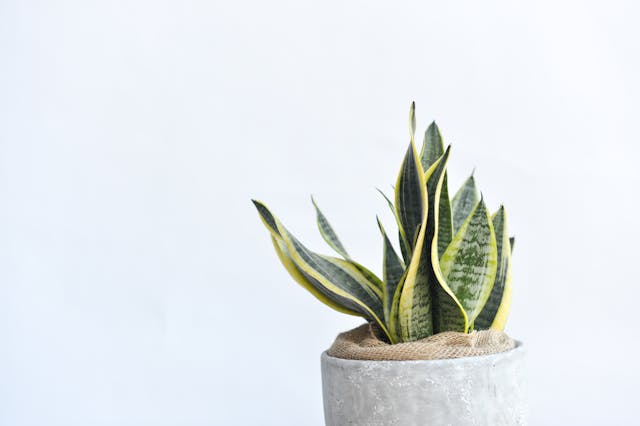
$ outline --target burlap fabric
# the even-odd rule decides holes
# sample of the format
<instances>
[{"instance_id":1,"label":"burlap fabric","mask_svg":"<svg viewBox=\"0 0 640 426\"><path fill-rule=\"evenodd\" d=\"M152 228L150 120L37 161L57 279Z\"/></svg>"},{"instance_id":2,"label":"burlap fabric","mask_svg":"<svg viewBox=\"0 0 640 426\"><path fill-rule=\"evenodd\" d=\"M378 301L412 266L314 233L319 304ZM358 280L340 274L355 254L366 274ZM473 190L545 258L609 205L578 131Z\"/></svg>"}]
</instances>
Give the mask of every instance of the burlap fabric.
<instances>
[{"instance_id":1,"label":"burlap fabric","mask_svg":"<svg viewBox=\"0 0 640 426\"><path fill-rule=\"evenodd\" d=\"M495 354L509 350L515 347L515 342L503 332L494 330L475 331L468 334L457 332L444 332L416 341L404 343L390 344L383 341L376 336L377 332L370 324L365 324L352 330L339 334L327 353L331 356L344 359L363 360L423 360L446 359Z\"/></svg>"}]
</instances>

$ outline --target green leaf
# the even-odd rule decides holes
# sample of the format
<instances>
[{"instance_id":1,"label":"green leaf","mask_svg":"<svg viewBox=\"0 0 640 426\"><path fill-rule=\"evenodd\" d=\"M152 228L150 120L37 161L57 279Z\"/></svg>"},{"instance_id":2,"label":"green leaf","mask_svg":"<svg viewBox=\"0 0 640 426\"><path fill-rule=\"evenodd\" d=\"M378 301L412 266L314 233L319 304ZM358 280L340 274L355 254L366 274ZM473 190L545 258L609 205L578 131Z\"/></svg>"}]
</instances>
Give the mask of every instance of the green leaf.
<instances>
[{"instance_id":1,"label":"green leaf","mask_svg":"<svg viewBox=\"0 0 640 426\"><path fill-rule=\"evenodd\" d=\"M365 267L351 258L340 241L335 232L328 221L326 217L319 208L313 197L312 198L312 202L316 210L317 216L318 227L323 238L337 253L344 257L346 261L358 269L363 276L382 294L383 283L375 274Z\"/></svg>"},{"instance_id":2,"label":"green leaf","mask_svg":"<svg viewBox=\"0 0 640 426\"><path fill-rule=\"evenodd\" d=\"M368 285L377 293L382 297L384 285L381 279L377 275L361 264L357 262L352 259L346 259L345 261L357 269L362 276L368 281Z\"/></svg>"},{"instance_id":3,"label":"green leaf","mask_svg":"<svg viewBox=\"0 0 640 426\"><path fill-rule=\"evenodd\" d=\"M410 107L409 120L410 134L411 140L413 143L416 128L415 107L415 102L412 102L411 106Z\"/></svg>"},{"instance_id":4,"label":"green leaf","mask_svg":"<svg viewBox=\"0 0 640 426\"><path fill-rule=\"evenodd\" d=\"M497 269L496 276L491 293L485 305L475 321L475 329L481 329L496 328L500 330L504 328L504 323L498 323L494 324L500 307L503 302L506 288L507 282L510 277L511 261L511 246L507 231L506 214L504 207L502 205L497 212L493 215L492 220L496 237L497 257ZM506 321L506 316L498 320L500 321Z\"/></svg>"},{"instance_id":5,"label":"green leaf","mask_svg":"<svg viewBox=\"0 0 640 426\"><path fill-rule=\"evenodd\" d=\"M422 168L418 160L414 143L411 141L403 161L397 180L395 188L395 209L400 220L400 228L403 229L405 236L410 243L414 242L418 233L418 227L421 223L425 213L422 196L424 189L424 178Z\"/></svg>"},{"instance_id":6,"label":"green leaf","mask_svg":"<svg viewBox=\"0 0 640 426\"><path fill-rule=\"evenodd\" d=\"M455 195L452 201L453 217L453 230L455 234L469 216L474 207L475 207L480 199L473 174L472 173Z\"/></svg>"},{"instance_id":7,"label":"green leaf","mask_svg":"<svg viewBox=\"0 0 640 426\"><path fill-rule=\"evenodd\" d=\"M417 340L433 334L435 328L432 309L434 298L447 296L455 300L440 273L438 262L438 240L437 217L439 210L438 206L445 172L450 150L449 147L440 159L425 174L423 178L423 208L425 212L412 258L401 285L401 292L397 312L402 341L409 341ZM466 326L466 317L460 307L460 315L463 330ZM436 293L439 289L444 292L443 296ZM430 211L436 214L426 214ZM394 312L392 307L392 319Z\"/></svg>"},{"instance_id":8,"label":"green leaf","mask_svg":"<svg viewBox=\"0 0 640 426\"><path fill-rule=\"evenodd\" d=\"M448 178L446 172L445 173L442 184L441 194L439 202L438 229L439 229L438 248L439 257L443 254L450 242L453 236L453 228L451 204L448 191ZM441 133L435 122L432 122L425 132L420 158L423 170L427 170L444 154L444 145Z\"/></svg>"},{"instance_id":9,"label":"green leaf","mask_svg":"<svg viewBox=\"0 0 640 426\"><path fill-rule=\"evenodd\" d=\"M511 253L512 254L515 242L515 237L513 236L509 238Z\"/></svg>"},{"instance_id":10,"label":"green leaf","mask_svg":"<svg viewBox=\"0 0 640 426\"><path fill-rule=\"evenodd\" d=\"M496 275L497 263L497 245L492 223L483 200L481 199L454 237L451 243L440 260L440 267L447 283L466 312L471 326L485 304L491 292ZM448 313L450 307L445 304L440 311L444 314ZM444 318L445 325L448 319Z\"/></svg>"},{"instance_id":11,"label":"green leaf","mask_svg":"<svg viewBox=\"0 0 640 426\"><path fill-rule=\"evenodd\" d=\"M396 220L398 228L398 237L401 251L404 261L405 266L408 265L411 255L411 245L408 240L405 233L401 223L400 218L396 209L394 205L384 192L379 189L377 190L383 197L386 201Z\"/></svg>"},{"instance_id":12,"label":"green leaf","mask_svg":"<svg viewBox=\"0 0 640 426\"><path fill-rule=\"evenodd\" d=\"M309 250L288 232L264 204L254 200L254 204L259 212L264 224L278 243L282 243L291 261L307 282L311 284L317 293L320 293L332 302L331 307L338 306L349 311L355 312L378 325L391 340L386 325L383 320L384 316L382 302L381 292L366 279L358 269L345 260L320 255Z\"/></svg>"},{"instance_id":13,"label":"green leaf","mask_svg":"<svg viewBox=\"0 0 640 426\"><path fill-rule=\"evenodd\" d=\"M336 252L342 256L347 259L350 257L337 235L330 224L326 217L319 208L315 200L312 195L311 199L313 204L316 211L318 228L323 238Z\"/></svg>"},{"instance_id":14,"label":"green leaf","mask_svg":"<svg viewBox=\"0 0 640 426\"><path fill-rule=\"evenodd\" d=\"M511 273L512 269L511 262L510 262L507 270L507 274L502 298L497 312L491 325L492 329L500 330L500 331L504 330L508 317L511 305L512 297L512 275Z\"/></svg>"},{"instance_id":15,"label":"green leaf","mask_svg":"<svg viewBox=\"0 0 640 426\"><path fill-rule=\"evenodd\" d=\"M396 253L379 219L377 218L378 225L383 238L383 280L384 284L383 303L385 321L388 325L390 321L392 302L396 293L397 288L404 273L405 267L402 261ZM389 329L395 341L394 330Z\"/></svg>"},{"instance_id":16,"label":"green leaf","mask_svg":"<svg viewBox=\"0 0 640 426\"><path fill-rule=\"evenodd\" d=\"M429 126L425 132L420 157L422 166L424 170L428 170L444 153L444 145L441 133L434 120Z\"/></svg>"},{"instance_id":17,"label":"green leaf","mask_svg":"<svg viewBox=\"0 0 640 426\"><path fill-rule=\"evenodd\" d=\"M271 239L278 257L285 268L292 278L315 297L323 303L337 311L347 314L357 316L363 316L359 312L353 311L335 302L327 297L315 287L295 265L288 254L286 247L281 239L272 236Z\"/></svg>"},{"instance_id":18,"label":"green leaf","mask_svg":"<svg viewBox=\"0 0 640 426\"><path fill-rule=\"evenodd\" d=\"M439 211L438 216L438 256L441 257L453 238L453 229L452 212L448 189L448 179L446 171L443 179L438 208Z\"/></svg>"}]
</instances>

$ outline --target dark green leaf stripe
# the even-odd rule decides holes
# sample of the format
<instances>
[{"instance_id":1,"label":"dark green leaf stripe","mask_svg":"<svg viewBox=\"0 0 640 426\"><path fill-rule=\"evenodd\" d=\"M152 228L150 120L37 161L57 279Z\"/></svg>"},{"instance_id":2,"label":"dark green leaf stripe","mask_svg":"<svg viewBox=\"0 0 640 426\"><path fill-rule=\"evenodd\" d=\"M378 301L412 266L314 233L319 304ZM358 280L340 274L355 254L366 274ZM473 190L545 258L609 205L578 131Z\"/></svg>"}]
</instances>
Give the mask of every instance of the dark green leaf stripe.
<instances>
[{"instance_id":1,"label":"dark green leaf stripe","mask_svg":"<svg viewBox=\"0 0 640 426\"><path fill-rule=\"evenodd\" d=\"M395 207L403 229L408 240L411 244L415 241L418 227L422 221L424 210L421 196L423 189L423 180L424 180L422 168L417 159L415 146L412 141L408 148L400 170L395 189Z\"/></svg>"},{"instance_id":2,"label":"dark green leaf stripe","mask_svg":"<svg viewBox=\"0 0 640 426\"><path fill-rule=\"evenodd\" d=\"M433 164L427 173L427 188L429 207L429 211L438 212L427 221L427 235L432 237L428 256L430 261L429 278L432 305L433 333L444 331L466 331L468 326L468 320L464 310L448 285L440 269L440 264L441 246L451 240L451 216L450 209L444 209L445 216L442 221L440 215L443 211L441 204L444 198L442 194L446 177L446 165L450 151L450 145L438 164ZM448 193L445 202L449 207Z\"/></svg>"},{"instance_id":3,"label":"dark green leaf stripe","mask_svg":"<svg viewBox=\"0 0 640 426\"><path fill-rule=\"evenodd\" d=\"M345 258L347 262L355 267L369 282L373 286L381 293L382 289L382 281L372 272L362 265L352 259L347 252L324 214L323 214L312 196L312 202L316 210L318 227L323 238L336 252Z\"/></svg>"},{"instance_id":4,"label":"dark green leaf stripe","mask_svg":"<svg viewBox=\"0 0 640 426\"><path fill-rule=\"evenodd\" d=\"M354 261L326 256L321 256L325 259L336 264L341 268L347 272L363 286L367 288L382 300L383 294L383 282L375 274L365 267Z\"/></svg>"},{"instance_id":5,"label":"dark green leaf stripe","mask_svg":"<svg viewBox=\"0 0 640 426\"><path fill-rule=\"evenodd\" d=\"M428 283L424 283L425 277L424 269L428 267L423 257L424 252L425 236L427 229L426 225L428 217L427 212L428 203L425 176L420 175L420 196L424 213L411 260L402 278L392 301L390 329L397 333L401 341L410 341L417 340L432 334L433 328L431 313L431 298L428 289Z\"/></svg>"},{"instance_id":6,"label":"dark green leaf stripe","mask_svg":"<svg viewBox=\"0 0 640 426\"><path fill-rule=\"evenodd\" d=\"M348 268L348 264L340 259L324 257L309 250L290 234L286 233L284 240L295 263L303 270L322 284L329 292L348 298L354 298L357 305L362 304L361 310L364 314L368 314L378 322L382 322L383 314L381 297L363 280L357 279L353 269Z\"/></svg>"},{"instance_id":7,"label":"dark green leaf stripe","mask_svg":"<svg viewBox=\"0 0 640 426\"><path fill-rule=\"evenodd\" d=\"M340 312L351 315L362 316L362 314L356 310L350 310L344 305L335 302L317 289L317 284L313 284L311 280L305 276L303 272L297 268L289 256L285 245L282 239L272 236L272 242L276 252L281 262L292 278L315 297L323 303L332 308ZM349 300L346 305L353 305Z\"/></svg>"},{"instance_id":8,"label":"dark green leaf stripe","mask_svg":"<svg viewBox=\"0 0 640 426\"><path fill-rule=\"evenodd\" d=\"M497 258L497 270L495 279L491 293L486 303L474 323L474 329L486 329L491 328L503 298L504 292L510 265L510 255L511 257L510 243L507 230L505 207L501 206L497 212L493 215L492 219L494 230L496 236Z\"/></svg>"},{"instance_id":9,"label":"dark green leaf stripe","mask_svg":"<svg viewBox=\"0 0 640 426\"><path fill-rule=\"evenodd\" d=\"M432 309L434 296L438 296L435 289L441 288L446 296L450 290L439 276L439 271L434 270L432 259L435 255L435 266L438 270L437 254L437 214L443 179L449 155L450 149L447 149L443 156L428 170L424 177L426 181L424 185L425 189L425 209L436 213L432 215L425 215L411 261L406 273L402 287L398 310L401 335L403 341L414 341L428 336L434 333L433 313ZM463 321L463 329L465 324L463 311L460 315Z\"/></svg>"},{"instance_id":10,"label":"dark green leaf stripe","mask_svg":"<svg viewBox=\"0 0 640 426\"><path fill-rule=\"evenodd\" d=\"M409 116L409 123L411 140L413 141L414 139L415 132L416 128L415 107L415 102L412 102L410 109Z\"/></svg>"},{"instance_id":11,"label":"dark green leaf stripe","mask_svg":"<svg viewBox=\"0 0 640 426\"><path fill-rule=\"evenodd\" d=\"M434 120L430 125L425 132L420 158L423 170L428 170L444 153L444 142L440 131Z\"/></svg>"},{"instance_id":12,"label":"dark green leaf stripe","mask_svg":"<svg viewBox=\"0 0 640 426\"><path fill-rule=\"evenodd\" d=\"M502 299L498 308L497 312L491 325L492 329L500 330L500 331L504 330L509 313L511 305L512 297L512 262L510 261L507 267L507 272Z\"/></svg>"},{"instance_id":13,"label":"dark green leaf stripe","mask_svg":"<svg viewBox=\"0 0 640 426\"><path fill-rule=\"evenodd\" d=\"M311 199L315 209L317 217L317 223L320 233L325 241L339 254L345 258L350 258L346 250L324 214L322 213L313 197Z\"/></svg>"},{"instance_id":14,"label":"dark green leaf stripe","mask_svg":"<svg viewBox=\"0 0 640 426\"><path fill-rule=\"evenodd\" d=\"M441 257L453 238L453 231L452 212L448 189L448 179L446 171L442 183L441 194L439 198L438 215L438 256Z\"/></svg>"},{"instance_id":15,"label":"dark green leaf stripe","mask_svg":"<svg viewBox=\"0 0 640 426\"><path fill-rule=\"evenodd\" d=\"M385 320L389 325L390 321L392 303L397 287L404 272L405 268L403 263L396 253L379 219L377 219L378 225L383 238L383 280L384 284L383 305ZM393 334L393 331L389 331Z\"/></svg>"},{"instance_id":16,"label":"dark green leaf stripe","mask_svg":"<svg viewBox=\"0 0 640 426\"><path fill-rule=\"evenodd\" d=\"M439 201L438 228L439 237L438 240L438 250L439 256L441 256L453 237L453 228L451 204L448 191L448 180L446 171L442 183L441 195ZM432 122L425 132L420 158L424 170L428 170L444 153L444 142L440 131L435 122Z\"/></svg>"},{"instance_id":17,"label":"dark green leaf stripe","mask_svg":"<svg viewBox=\"0 0 640 426\"><path fill-rule=\"evenodd\" d=\"M411 255L411 245L408 240L405 233L397 211L394 205L384 192L379 189L377 190L382 196L386 201L394 216L398 227L398 238L402 255L403 257L405 266L408 265Z\"/></svg>"},{"instance_id":18,"label":"dark green leaf stripe","mask_svg":"<svg viewBox=\"0 0 640 426\"><path fill-rule=\"evenodd\" d=\"M303 245L284 228L273 214L261 203L254 201L263 221L273 236L282 242L290 259L306 281L313 285L316 290L334 303L350 311L355 311L369 320L377 323L391 340L387 328L383 320L384 316L381 296L354 266L341 259L327 257L319 255L309 250Z\"/></svg>"},{"instance_id":19,"label":"dark green leaf stripe","mask_svg":"<svg viewBox=\"0 0 640 426\"><path fill-rule=\"evenodd\" d=\"M458 231L478 202L480 197L476 186L475 179L472 173L455 195L452 201L453 219L453 229L454 233Z\"/></svg>"},{"instance_id":20,"label":"dark green leaf stripe","mask_svg":"<svg viewBox=\"0 0 640 426\"><path fill-rule=\"evenodd\" d=\"M491 220L483 200L481 199L466 221L460 228L440 260L440 266L447 283L464 309L468 317L469 325L471 326L485 304L491 292L496 275L497 263L497 249L496 240Z\"/></svg>"},{"instance_id":21,"label":"dark green leaf stripe","mask_svg":"<svg viewBox=\"0 0 640 426\"><path fill-rule=\"evenodd\" d=\"M267 207L261 202L256 200L252 200L252 202L257 209L262 220L264 224L270 232L275 234L276 236L281 237L277 225L275 217L271 213Z\"/></svg>"},{"instance_id":22,"label":"dark green leaf stripe","mask_svg":"<svg viewBox=\"0 0 640 426\"><path fill-rule=\"evenodd\" d=\"M318 228L322 237L338 254L345 258L347 262L354 266L368 281L378 291L382 294L382 281L372 272L351 258L338 238L338 236L333 229L326 217L322 212L313 198L311 196L311 200L316 210Z\"/></svg>"}]
</instances>

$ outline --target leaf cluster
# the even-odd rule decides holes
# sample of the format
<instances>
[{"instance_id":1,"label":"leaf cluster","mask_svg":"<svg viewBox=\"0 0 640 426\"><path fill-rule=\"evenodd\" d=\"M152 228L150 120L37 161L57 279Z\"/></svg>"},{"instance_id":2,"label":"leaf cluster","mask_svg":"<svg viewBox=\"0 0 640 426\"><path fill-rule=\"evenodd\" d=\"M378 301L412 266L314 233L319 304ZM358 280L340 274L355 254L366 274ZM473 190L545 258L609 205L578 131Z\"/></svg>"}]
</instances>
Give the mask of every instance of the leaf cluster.
<instances>
[{"instance_id":1,"label":"leaf cluster","mask_svg":"<svg viewBox=\"0 0 640 426\"><path fill-rule=\"evenodd\" d=\"M319 232L339 257L324 255L311 251L292 235L262 202L253 201L270 235L276 252L283 265L293 278L323 303L343 313L360 316L377 325L390 343L413 341L444 331L468 332L475 329L504 329L511 302L511 256L514 240L508 236L505 210L503 206L491 215L478 191L473 172L453 197L449 198L447 170L451 147L445 149L441 133L435 122L426 129L420 154L415 147L415 107L412 103L409 117L410 141L395 184L393 201L381 192L395 217L400 251L399 255L379 219L378 224L382 236L383 252L382 278L376 275L351 257L313 198Z\"/></svg>"}]
</instances>

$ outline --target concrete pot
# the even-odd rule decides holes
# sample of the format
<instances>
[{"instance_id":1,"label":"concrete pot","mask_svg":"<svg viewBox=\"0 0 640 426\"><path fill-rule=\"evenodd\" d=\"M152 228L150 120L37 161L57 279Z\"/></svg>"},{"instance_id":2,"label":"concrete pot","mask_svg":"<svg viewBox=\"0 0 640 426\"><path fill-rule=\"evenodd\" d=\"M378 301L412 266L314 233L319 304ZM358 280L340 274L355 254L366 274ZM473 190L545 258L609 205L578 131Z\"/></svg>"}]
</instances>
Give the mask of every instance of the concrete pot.
<instances>
[{"instance_id":1,"label":"concrete pot","mask_svg":"<svg viewBox=\"0 0 640 426\"><path fill-rule=\"evenodd\" d=\"M525 354L522 344L518 342L516 348L509 351L492 355L442 360L408 361L364 361L335 358L323 353L321 359L325 421L327 426L361 425L366 426L416 425L443 426L489 425L493 426L526 424L526 400L524 363Z\"/></svg>"}]
</instances>

